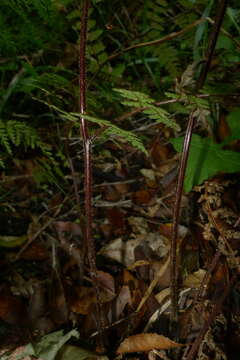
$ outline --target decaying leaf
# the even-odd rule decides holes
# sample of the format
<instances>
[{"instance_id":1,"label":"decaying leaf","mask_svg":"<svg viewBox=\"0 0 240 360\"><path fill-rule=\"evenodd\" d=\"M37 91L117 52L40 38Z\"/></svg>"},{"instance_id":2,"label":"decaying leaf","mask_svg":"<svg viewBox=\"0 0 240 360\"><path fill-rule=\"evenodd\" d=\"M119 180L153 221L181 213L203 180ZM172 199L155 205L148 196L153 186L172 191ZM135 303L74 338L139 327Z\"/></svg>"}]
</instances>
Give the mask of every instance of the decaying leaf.
<instances>
[{"instance_id":1,"label":"decaying leaf","mask_svg":"<svg viewBox=\"0 0 240 360\"><path fill-rule=\"evenodd\" d=\"M77 330L74 329L69 332L65 334L63 330L60 330L52 333L45 336L38 342L34 344L31 343L27 344L25 348L23 353L21 354L21 358L28 355L33 356L36 358L40 358L44 360L54 360L58 352L69 339L73 337L75 338L79 338L79 334ZM82 357L77 357L80 358Z\"/></svg>"},{"instance_id":2,"label":"decaying leaf","mask_svg":"<svg viewBox=\"0 0 240 360\"><path fill-rule=\"evenodd\" d=\"M114 260L124 264L124 265L129 266L133 264L135 260L134 254L134 250L139 244L140 240L138 239L131 239L126 242L123 241L122 238L118 238L114 240L109 244L101 249L99 253L100 254Z\"/></svg>"},{"instance_id":3,"label":"decaying leaf","mask_svg":"<svg viewBox=\"0 0 240 360\"><path fill-rule=\"evenodd\" d=\"M112 320L110 321L114 321L111 319L115 319L118 320L120 317L126 305L128 304L132 305L132 297L131 292L129 288L129 286L125 285L123 286L122 286L118 295L113 306L112 307L111 306L108 314L108 318Z\"/></svg>"},{"instance_id":4,"label":"decaying leaf","mask_svg":"<svg viewBox=\"0 0 240 360\"><path fill-rule=\"evenodd\" d=\"M133 352L145 352L150 351L154 349L169 349L171 348L183 346L182 344L177 343L162 335L160 335L153 333L142 333L144 334L139 334L131 336L125 339L120 345L117 350L118 355L119 354Z\"/></svg>"},{"instance_id":5,"label":"decaying leaf","mask_svg":"<svg viewBox=\"0 0 240 360\"><path fill-rule=\"evenodd\" d=\"M108 360L108 357L104 356L101 356L97 354L92 351L76 346L75 346L67 344L62 347L62 349L58 352L56 360Z\"/></svg>"},{"instance_id":6,"label":"decaying leaf","mask_svg":"<svg viewBox=\"0 0 240 360\"><path fill-rule=\"evenodd\" d=\"M199 287L206 273L206 270L202 269L199 269L199 270L191 274L190 274L185 278L184 283L184 284L186 287L197 288Z\"/></svg>"},{"instance_id":7,"label":"decaying leaf","mask_svg":"<svg viewBox=\"0 0 240 360\"><path fill-rule=\"evenodd\" d=\"M89 287L84 286L80 286L82 287L77 288L76 295L72 301L72 303L70 307L72 312L80 314L87 315L90 307L92 304L96 302L96 298L95 294L94 289Z\"/></svg>"}]
</instances>

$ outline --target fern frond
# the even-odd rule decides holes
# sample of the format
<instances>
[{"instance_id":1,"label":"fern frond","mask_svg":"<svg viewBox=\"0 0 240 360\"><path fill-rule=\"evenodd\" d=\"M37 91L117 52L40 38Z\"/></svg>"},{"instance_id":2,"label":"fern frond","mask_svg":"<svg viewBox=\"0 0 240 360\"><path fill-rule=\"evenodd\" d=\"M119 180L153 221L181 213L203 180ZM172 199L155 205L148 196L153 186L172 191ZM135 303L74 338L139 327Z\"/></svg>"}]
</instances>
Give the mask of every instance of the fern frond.
<instances>
[{"instance_id":1,"label":"fern frond","mask_svg":"<svg viewBox=\"0 0 240 360\"><path fill-rule=\"evenodd\" d=\"M79 118L83 118L89 121L97 124L101 126L106 128L102 134L106 136L107 135L113 135L118 136L122 138L126 141L130 143L132 146L148 155L147 151L144 146L143 143L139 137L133 133L133 132L122 129L108 121L108 120L98 118L84 114L78 113L69 113L64 111L57 107L58 106L48 104L47 102L41 101L41 102L45 104L59 113L60 116L65 120L70 121L77 124L78 126L78 122L77 122Z\"/></svg>"},{"instance_id":2,"label":"fern frond","mask_svg":"<svg viewBox=\"0 0 240 360\"><path fill-rule=\"evenodd\" d=\"M156 106L154 104L156 101L147 95L143 93L135 91L132 91L124 89L113 89L116 91L125 99L120 102L124 105L137 108L141 107L143 108L147 107L142 112L152 119L159 123L162 123L169 127L170 127L178 131L181 130L179 126L175 121L170 118L170 115L166 110Z\"/></svg>"},{"instance_id":3,"label":"fern frond","mask_svg":"<svg viewBox=\"0 0 240 360\"><path fill-rule=\"evenodd\" d=\"M6 130L6 127L4 123L0 121L0 144L4 147L8 154L12 155L12 151L10 143L10 139L8 134Z\"/></svg>"},{"instance_id":4,"label":"fern frond","mask_svg":"<svg viewBox=\"0 0 240 360\"><path fill-rule=\"evenodd\" d=\"M107 136L113 136L111 135L117 136L122 138L129 143L135 148L141 151L147 155L148 155L148 153L143 144L143 143L139 137L133 133L133 132L122 129L119 127L111 123L110 121L103 119L96 118L85 114L73 113L71 113L71 115L79 117L83 117L87 120L94 123L107 128L103 133L102 135Z\"/></svg>"},{"instance_id":5,"label":"fern frond","mask_svg":"<svg viewBox=\"0 0 240 360\"><path fill-rule=\"evenodd\" d=\"M49 20L53 10L53 2L50 0L8 0L8 2L9 6L21 16L24 18L28 17L27 16L27 12L30 12L31 10L35 10L42 19L42 20L47 21Z\"/></svg>"},{"instance_id":6,"label":"fern frond","mask_svg":"<svg viewBox=\"0 0 240 360\"><path fill-rule=\"evenodd\" d=\"M144 107L148 106L155 101L147 95L143 93L136 91L132 91L124 89L120 89L116 88L114 90L120 94L124 99L121 102L123 105L135 107Z\"/></svg>"},{"instance_id":7,"label":"fern frond","mask_svg":"<svg viewBox=\"0 0 240 360\"><path fill-rule=\"evenodd\" d=\"M50 158L51 158L51 154L49 145L48 145L41 140L36 130L25 123L13 120L4 121L0 120L0 144L5 150L9 155L12 155L12 149L13 145L19 147L17 146L22 146L27 149L28 147L32 149L39 148L43 154ZM0 158L0 166L3 167L3 163Z\"/></svg>"}]
</instances>

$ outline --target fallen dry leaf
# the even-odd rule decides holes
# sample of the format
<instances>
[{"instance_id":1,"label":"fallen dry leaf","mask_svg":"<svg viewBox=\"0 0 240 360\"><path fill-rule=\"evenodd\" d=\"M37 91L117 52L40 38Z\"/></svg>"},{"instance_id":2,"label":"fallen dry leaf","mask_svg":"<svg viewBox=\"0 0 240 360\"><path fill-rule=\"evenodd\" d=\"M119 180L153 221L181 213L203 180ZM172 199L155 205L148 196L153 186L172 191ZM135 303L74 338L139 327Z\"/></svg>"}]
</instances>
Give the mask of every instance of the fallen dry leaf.
<instances>
[{"instance_id":1,"label":"fallen dry leaf","mask_svg":"<svg viewBox=\"0 0 240 360\"><path fill-rule=\"evenodd\" d=\"M135 204L140 205L145 205L149 204L153 197L154 193L154 191L150 190L137 190L133 195L133 200Z\"/></svg>"},{"instance_id":2,"label":"fallen dry leaf","mask_svg":"<svg viewBox=\"0 0 240 360\"><path fill-rule=\"evenodd\" d=\"M117 189L115 187L108 185L109 186L105 186L104 189L103 194L104 192L104 199L108 201L112 201L115 202L120 200L121 198L121 193L119 193Z\"/></svg>"},{"instance_id":3,"label":"fallen dry leaf","mask_svg":"<svg viewBox=\"0 0 240 360\"><path fill-rule=\"evenodd\" d=\"M110 243L103 247L98 253L102 255L119 262L127 266L131 265L135 262L134 249L139 245L140 239L131 239L126 242L124 242L122 238L117 238Z\"/></svg>"},{"instance_id":4,"label":"fallen dry leaf","mask_svg":"<svg viewBox=\"0 0 240 360\"><path fill-rule=\"evenodd\" d=\"M108 273L103 271L97 271L97 280L99 284L100 290L100 297L102 302L105 302L113 300L114 297L116 296L115 291L115 285L113 277Z\"/></svg>"},{"instance_id":5,"label":"fallen dry leaf","mask_svg":"<svg viewBox=\"0 0 240 360\"><path fill-rule=\"evenodd\" d=\"M162 349L169 349L171 348L183 346L183 344L181 344L177 343L162 335L160 335L153 333L142 333L144 334L139 334L131 336L125 339L120 345L117 350L118 355L119 354L133 352L146 352L155 349L161 350Z\"/></svg>"},{"instance_id":6,"label":"fallen dry leaf","mask_svg":"<svg viewBox=\"0 0 240 360\"><path fill-rule=\"evenodd\" d=\"M193 273L188 275L185 279L184 282L184 286L194 288L198 288L202 282L204 277L206 273L206 270L202 269L199 269L199 270Z\"/></svg>"},{"instance_id":7,"label":"fallen dry leaf","mask_svg":"<svg viewBox=\"0 0 240 360\"><path fill-rule=\"evenodd\" d=\"M4 320L6 323L17 326L22 326L26 324L27 322L27 313L26 306L22 299L19 297L1 293L0 298L0 319Z\"/></svg>"},{"instance_id":8,"label":"fallen dry leaf","mask_svg":"<svg viewBox=\"0 0 240 360\"><path fill-rule=\"evenodd\" d=\"M87 315L90 307L92 304L96 302L96 298L94 289L84 286L82 286L77 289L77 293L73 300L72 301L70 308L72 312L79 314Z\"/></svg>"},{"instance_id":9,"label":"fallen dry leaf","mask_svg":"<svg viewBox=\"0 0 240 360\"><path fill-rule=\"evenodd\" d=\"M118 295L110 309L108 313L108 318L110 322L112 322L118 320L123 312L127 304L132 305L132 299L131 292L129 288L129 286L125 285L123 286L122 286Z\"/></svg>"},{"instance_id":10,"label":"fallen dry leaf","mask_svg":"<svg viewBox=\"0 0 240 360\"><path fill-rule=\"evenodd\" d=\"M58 233L59 232L63 232L70 233L75 236L82 236L82 229L80 225L76 223L69 221L57 221L53 223Z\"/></svg>"},{"instance_id":11,"label":"fallen dry leaf","mask_svg":"<svg viewBox=\"0 0 240 360\"><path fill-rule=\"evenodd\" d=\"M21 259L26 260L33 261L44 260L48 258L49 256L47 249L42 245L38 243L32 243L20 256Z\"/></svg>"}]
</instances>

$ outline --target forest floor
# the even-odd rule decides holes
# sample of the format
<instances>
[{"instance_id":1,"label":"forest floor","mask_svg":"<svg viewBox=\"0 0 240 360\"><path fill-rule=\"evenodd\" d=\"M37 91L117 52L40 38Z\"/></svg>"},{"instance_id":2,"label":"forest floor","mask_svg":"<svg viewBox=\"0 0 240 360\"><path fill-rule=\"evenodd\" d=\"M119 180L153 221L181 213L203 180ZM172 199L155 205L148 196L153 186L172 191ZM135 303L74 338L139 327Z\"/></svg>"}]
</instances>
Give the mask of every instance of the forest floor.
<instances>
[{"instance_id":1,"label":"forest floor","mask_svg":"<svg viewBox=\"0 0 240 360\"><path fill-rule=\"evenodd\" d=\"M240 232L238 223L239 211L239 175L219 175L183 196L177 246L179 278L178 291L179 316L175 324L170 323L170 254L171 232L179 156L165 140L171 136L171 132L163 135L161 126L156 125L145 130L153 140L148 144L149 158L129 146L124 150L109 142L105 142L105 151L99 154L94 148L94 196L94 239L98 272L94 284L89 270L87 250L83 240L84 217L83 212L83 190L79 191L80 209L77 204L71 173L67 173L59 191L52 190L50 184L39 187L34 178L34 164L31 159L20 160L14 166L11 175L1 174L1 184L8 197L7 204L2 198L2 206L6 209L0 216L0 264L2 280L0 302L0 318L1 354L16 349L21 352L22 346L28 343L34 344L35 357L53 359L56 354L54 347L65 349L59 356L64 359L98 357L103 349L108 358L121 358L126 352L130 358L191 359L189 352L196 343L197 349L193 359L236 359L240 345L239 324L240 290L237 276L239 269L239 259L238 255ZM79 155L75 160L75 182L82 188L83 181L82 161ZM71 338L69 345L64 344Z\"/></svg>"}]
</instances>

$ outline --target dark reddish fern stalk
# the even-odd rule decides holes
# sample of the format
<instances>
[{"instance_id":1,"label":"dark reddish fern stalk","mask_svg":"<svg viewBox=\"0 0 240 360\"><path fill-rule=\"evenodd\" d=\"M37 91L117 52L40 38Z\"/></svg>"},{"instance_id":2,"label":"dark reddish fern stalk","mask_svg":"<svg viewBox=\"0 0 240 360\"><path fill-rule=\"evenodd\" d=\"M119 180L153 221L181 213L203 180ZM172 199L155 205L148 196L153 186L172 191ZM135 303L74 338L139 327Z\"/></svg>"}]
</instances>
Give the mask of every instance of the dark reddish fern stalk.
<instances>
[{"instance_id":1,"label":"dark reddish fern stalk","mask_svg":"<svg viewBox=\"0 0 240 360\"><path fill-rule=\"evenodd\" d=\"M83 140L84 160L84 198L85 218L84 241L87 251L88 260L90 271L90 275L96 294L96 304L97 310L96 317L98 330L98 334L102 337L103 323L101 313L101 305L99 287L97 280L97 275L96 256L94 242L92 234L93 222L92 188L92 141L89 135L88 122L82 116L80 119L80 127ZM84 0L83 5L81 20L80 45L79 50L79 88L80 92L79 97L79 112L83 115L86 111L86 52L87 36L88 14L90 6L90 0ZM100 339L101 346L103 342L102 339Z\"/></svg>"},{"instance_id":2,"label":"dark reddish fern stalk","mask_svg":"<svg viewBox=\"0 0 240 360\"><path fill-rule=\"evenodd\" d=\"M177 322L178 308L178 277L177 254L177 246L178 230L180 214L180 209L183 189L183 185L185 176L187 163L191 141L192 134L195 122L195 119L192 111L189 118L189 119L185 137L184 141L183 148L182 156L180 161L179 172L177 183L175 203L173 217L173 221L171 241L171 310L171 319L172 323ZM225 14L228 0L220 0L220 5L217 13L215 22L213 30L210 37L208 47L206 51L206 61L203 67L199 78L196 87L196 92L198 92L204 85L207 75L209 71L215 47L220 30L223 19Z\"/></svg>"}]
</instances>

